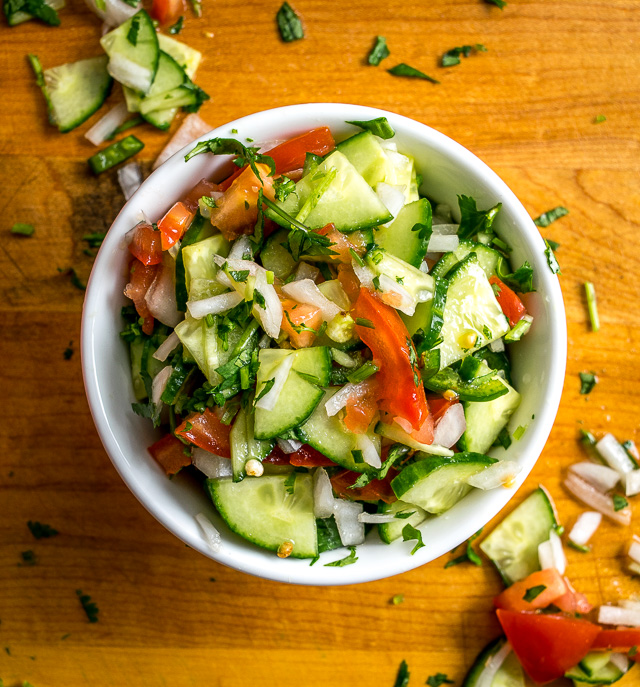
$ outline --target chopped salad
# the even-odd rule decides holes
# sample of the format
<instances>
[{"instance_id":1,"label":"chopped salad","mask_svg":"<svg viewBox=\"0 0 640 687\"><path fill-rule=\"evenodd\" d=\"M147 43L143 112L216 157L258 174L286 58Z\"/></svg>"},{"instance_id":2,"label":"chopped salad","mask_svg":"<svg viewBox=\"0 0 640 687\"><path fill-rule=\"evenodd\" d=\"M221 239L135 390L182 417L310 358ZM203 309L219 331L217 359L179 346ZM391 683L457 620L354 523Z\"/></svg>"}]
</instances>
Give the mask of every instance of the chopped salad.
<instances>
[{"instance_id":1,"label":"chopped salad","mask_svg":"<svg viewBox=\"0 0 640 687\"><path fill-rule=\"evenodd\" d=\"M501 205L480 211L474 199L460 194L458 209L431 202L409 151L399 151L386 118L356 123L361 131L337 143L328 127L316 128L265 150L228 137L198 143L184 159L203 154L232 156L233 165L223 180L203 179L156 223L143 220L126 235L131 258L125 294L133 303L122 310L126 325L121 335L130 347L135 411L164 432L148 451L169 475L195 468L222 519L234 533L281 556L315 559L324 551L363 543L367 529L375 525L383 542L418 540L413 552L421 547L420 523L449 509L473 488L487 489L511 483L519 471L516 463L487 456L493 445L507 447L513 439L506 427L521 398L512 383L506 346L525 335L533 323L519 294L532 290L532 268L526 263L513 272L507 244L492 229ZM344 564L358 560L353 551Z\"/></svg>"}]
</instances>

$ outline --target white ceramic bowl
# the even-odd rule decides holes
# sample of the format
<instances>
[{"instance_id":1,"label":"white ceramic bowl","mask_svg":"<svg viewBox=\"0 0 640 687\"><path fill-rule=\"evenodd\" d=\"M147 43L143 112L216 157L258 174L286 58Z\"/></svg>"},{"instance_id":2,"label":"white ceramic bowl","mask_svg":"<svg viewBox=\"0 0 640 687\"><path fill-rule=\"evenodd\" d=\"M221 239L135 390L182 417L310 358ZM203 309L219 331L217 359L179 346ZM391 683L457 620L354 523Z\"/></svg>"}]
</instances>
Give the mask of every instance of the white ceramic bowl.
<instances>
[{"instance_id":1,"label":"white ceramic bowl","mask_svg":"<svg viewBox=\"0 0 640 687\"><path fill-rule=\"evenodd\" d=\"M420 123L392 113L368 107L332 103L295 105L252 114L218 128L198 140L231 136L234 128L240 140L270 141L290 137L320 125L328 125L339 140L358 131L344 120L368 120L385 115L396 132L397 149L412 155L423 178L422 190L435 200L457 209L457 193L476 197L480 209L503 203L495 225L498 233L513 248L512 259L516 267L527 259L534 268L536 292L527 296L527 308L535 319L532 329L522 341L510 348L515 386L522 392L522 401L509 426L528 426L524 436L501 455L518 461L523 469L512 488L473 492L445 514L431 519L420 527L426 546L411 556L412 543L383 544L374 530L357 550L358 562L346 567L326 567L322 564L345 556L345 549L327 553L312 568L306 560L280 559L230 533L200 486L180 475L170 481L146 450L161 434L146 420L135 415L129 407L133 397L127 348L119 336L128 253L122 237L137 222L141 210L155 222L201 178L214 176L229 159L203 154L185 163L183 157L189 146L168 160L145 181L116 218L99 252L88 285L82 319L82 357L84 381L93 418L106 451L128 487L154 517L189 546L223 564L260 577L300 584L335 585L370 581L405 572L441 556L471 536L503 508L533 468L548 438L560 400L566 362L566 326L562 296L557 277L549 270L540 233L517 198L490 168L455 141ZM222 534L223 544L218 554L211 553L193 517L200 512L206 512Z\"/></svg>"}]
</instances>

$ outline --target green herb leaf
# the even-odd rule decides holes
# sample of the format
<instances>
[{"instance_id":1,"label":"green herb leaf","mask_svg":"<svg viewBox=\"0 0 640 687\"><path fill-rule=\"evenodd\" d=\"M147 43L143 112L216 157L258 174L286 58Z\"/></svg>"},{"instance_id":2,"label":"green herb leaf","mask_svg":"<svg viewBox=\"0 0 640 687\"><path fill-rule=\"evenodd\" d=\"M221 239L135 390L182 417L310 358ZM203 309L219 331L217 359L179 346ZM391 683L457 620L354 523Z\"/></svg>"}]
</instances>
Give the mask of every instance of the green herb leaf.
<instances>
[{"instance_id":1,"label":"green herb leaf","mask_svg":"<svg viewBox=\"0 0 640 687\"><path fill-rule=\"evenodd\" d=\"M256 163L266 164L270 169L270 176L275 175L275 162L271 157L259 153L259 149L255 147L247 147L235 139L225 138L216 138L198 143L185 157L185 161L188 161L197 155L204 153L210 153L216 155L236 155L234 162L237 166L242 167L248 164L251 168L256 176L261 179Z\"/></svg>"},{"instance_id":2,"label":"green herb leaf","mask_svg":"<svg viewBox=\"0 0 640 687\"><path fill-rule=\"evenodd\" d=\"M409 683L410 673L408 669L408 666L405 660L402 661L399 667L394 685L394 687L408 687Z\"/></svg>"},{"instance_id":3,"label":"green herb leaf","mask_svg":"<svg viewBox=\"0 0 640 687\"><path fill-rule=\"evenodd\" d=\"M525 263L514 272L509 274L503 274L499 272L498 276L501 280L505 284L518 293L528 293L534 291L533 284L533 269L529 262L525 260Z\"/></svg>"},{"instance_id":4,"label":"green herb leaf","mask_svg":"<svg viewBox=\"0 0 640 687\"><path fill-rule=\"evenodd\" d=\"M622 496L614 493L613 497L613 501L614 511L618 512L619 511L629 506L627 499Z\"/></svg>"},{"instance_id":5,"label":"green herb leaf","mask_svg":"<svg viewBox=\"0 0 640 687\"><path fill-rule=\"evenodd\" d=\"M396 513L395 513L394 517L397 519L407 519L416 513L416 511L401 511Z\"/></svg>"},{"instance_id":6,"label":"green herb leaf","mask_svg":"<svg viewBox=\"0 0 640 687\"><path fill-rule=\"evenodd\" d=\"M288 494L293 495L295 487L295 481L297 476L297 472L293 471L286 479L284 483L285 490Z\"/></svg>"},{"instance_id":7,"label":"green herb leaf","mask_svg":"<svg viewBox=\"0 0 640 687\"><path fill-rule=\"evenodd\" d=\"M73 355L74 351L73 346L73 341L70 341L68 347L64 350L63 354L63 358L66 360L70 360Z\"/></svg>"},{"instance_id":8,"label":"green herb leaf","mask_svg":"<svg viewBox=\"0 0 640 687\"><path fill-rule=\"evenodd\" d=\"M255 397L254 405L270 391L273 386L275 382L275 378L271 378L265 382L263 387L260 392L258 396Z\"/></svg>"},{"instance_id":9,"label":"green herb leaf","mask_svg":"<svg viewBox=\"0 0 640 687\"><path fill-rule=\"evenodd\" d=\"M141 19L141 15L135 15L132 17L131 24L129 30L127 34L127 39L129 43L135 47L137 45L137 41L140 25Z\"/></svg>"},{"instance_id":10,"label":"green herb leaf","mask_svg":"<svg viewBox=\"0 0 640 687\"><path fill-rule=\"evenodd\" d=\"M454 684L454 680L449 680L447 675L442 673L438 673L427 678L426 684L430 687L440 687L444 684Z\"/></svg>"},{"instance_id":11,"label":"green herb leaf","mask_svg":"<svg viewBox=\"0 0 640 687\"><path fill-rule=\"evenodd\" d=\"M180 33L183 27L184 20L184 16L180 16L176 23L168 28L168 33L172 35L176 35Z\"/></svg>"},{"instance_id":12,"label":"green herb leaf","mask_svg":"<svg viewBox=\"0 0 640 687\"><path fill-rule=\"evenodd\" d=\"M534 219L534 223L539 227L545 228L555 221L569 214L569 210L561 205L545 212L538 217Z\"/></svg>"},{"instance_id":13,"label":"green herb leaf","mask_svg":"<svg viewBox=\"0 0 640 687\"><path fill-rule=\"evenodd\" d=\"M284 202L289 195L293 192L295 192L296 186L293 180L285 176L282 176L274 180L274 186L275 196L278 201Z\"/></svg>"},{"instance_id":14,"label":"green herb leaf","mask_svg":"<svg viewBox=\"0 0 640 687\"><path fill-rule=\"evenodd\" d=\"M88 243L89 248L95 249L100 248L106 236L106 232L96 232L92 233L83 235L82 240Z\"/></svg>"},{"instance_id":15,"label":"green herb leaf","mask_svg":"<svg viewBox=\"0 0 640 687\"><path fill-rule=\"evenodd\" d=\"M504 0L485 0L486 3L492 4L502 9L507 6L507 2Z\"/></svg>"},{"instance_id":16,"label":"green herb leaf","mask_svg":"<svg viewBox=\"0 0 640 687\"><path fill-rule=\"evenodd\" d=\"M34 234L35 230L34 226L30 224L24 223L15 223L10 230L12 234L21 236L30 237Z\"/></svg>"},{"instance_id":17,"label":"green herb leaf","mask_svg":"<svg viewBox=\"0 0 640 687\"><path fill-rule=\"evenodd\" d=\"M607 121L607 119L605 115L599 114L601 115L597 115L594 119L594 123L597 124Z\"/></svg>"},{"instance_id":18,"label":"green herb leaf","mask_svg":"<svg viewBox=\"0 0 640 687\"><path fill-rule=\"evenodd\" d=\"M368 57L368 62L370 65L377 66L381 63L381 61L389 56L390 52L386 43L386 38L382 36L377 36L373 47Z\"/></svg>"},{"instance_id":19,"label":"green herb leaf","mask_svg":"<svg viewBox=\"0 0 640 687\"><path fill-rule=\"evenodd\" d=\"M364 130L369 131L374 135L386 140L395 137L395 132L385 116L366 121L347 121L346 123L362 128Z\"/></svg>"},{"instance_id":20,"label":"green herb leaf","mask_svg":"<svg viewBox=\"0 0 640 687\"><path fill-rule=\"evenodd\" d=\"M545 253L547 258L547 262L552 273L555 274L561 274L561 270L553 249L545 239L545 246L546 244Z\"/></svg>"},{"instance_id":21,"label":"green herb leaf","mask_svg":"<svg viewBox=\"0 0 640 687\"><path fill-rule=\"evenodd\" d=\"M42 0L5 0L4 5L4 12L8 19L14 14L23 12L39 19L51 26L60 26L60 20L56 10L49 6Z\"/></svg>"},{"instance_id":22,"label":"green herb leaf","mask_svg":"<svg viewBox=\"0 0 640 687\"><path fill-rule=\"evenodd\" d=\"M421 531L412 526L409 522L403 528L402 533L403 541L418 540L411 552L411 555L413 555L421 548L425 546L423 540Z\"/></svg>"},{"instance_id":23,"label":"green herb leaf","mask_svg":"<svg viewBox=\"0 0 640 687\"><path fill-rule=\"evenodd\" d=\"M466 547L465 551L462 555L447 562L444 567L446 569L467 561L468 561L479 567L482 566L482 560L472 547L471 544L481 535L483 528L481 527L466 543Z\"/></svg>"},{"instance_id":24,"label":"green herb leaf","mask_svg":"<svg viewBox=\"0 0 640 687\"><path fill-rule=\"evenodd\" d=\"M391 602L394 605L399 605L403 603L404 601L404 595L402 594L397 594L392 597Z\"/></svg>"},{"instance_id":25,"label":"green herb leaf","mask_svg":"<svg viewBox=\"0 0 640 687\"><path fill-rule=\"evenodd\" d=\"M559 243L550 239L545 239L546 244L553 250L551 251L557 252L560 247Z\"/></svg>"},{"instance_id":26,"label":"green herb leaf","mask_svg":"<svg viewBox=\"0 0 640 687\"><path fill-rule=\"evenodd\" d=\"M44 524L37 521L28 521L27 525L31 533L35 539L51 538L57 535L59 532L47 524Z\"/></svg>"},{"instance_id":27,"label":"green herb leaf","mask_svg":"<svg viewBox=\"0 0 640 687\"><path fill-rule=\"evenodd\" d=\"M368 328L373 329L376 327L374 325L369 319L365 318L356 318L355 320L355 324L361 326Z\"/></svg>"},{"instance_id":28,"label":"green herb leaf","mask_svg":"<svg viewBox=\"0 0 640 687\"><path fill-rule=\"evenodd\" d=\"M506 449L511 445L512 441L511 437L506 427L501 430L493 445L496 446L501 446Z\"/></svg>"},{"instance_id":29,"label":"green herb leaf","mask_svg":"<svg viewBox=\"0 0 640 687\"><path fill-rule=\"evenodd\" d=\"M356 547L350 546L350 554L346 557L342 559L325 564L325 567L343 567L354 563L359 559L356 555Z\"/></svg>"},{"instance_id":30,"label":"green herb leaf","mask_svg":"<svg viewBox=\"0 0 640 687\"><path fill-rule=\"evenodd\" d=\"M276 16L276 20L280 35L284 42L292 42L304 38L304 32L301 20L296 13L287 2L284 2L278 11Z\"/></svg>"},{"instance_id":31,"label":"green herb leaf","mask_svg":"<svg viewBox=\"0 0 640 687\"><path fill-rule=\"evenodd\" d=\"M581 383L580 394L582 395L586 395L590 393L598 382L598 377L592 372L580 372L579 375Z\"/></svg>"},{"instance_id":32,"label":"green herb leaf","mask_svg":"<svg viewBox=\"0 0 640 687\"><path fill-rule=\"evenodd\" d=\"M32 566L36 565L37 561L35 554L32 550L22 551L21 554L22 564L18 565Z\"/></svg>"},{"instance_id":33,"label":"green herb leaf","mask_svg":"<svg viewBox=\"0 0 640 687\"><path fill-rule=\"evenodd\" d=\"M585 282L584 284L587 302L588 311L592 329L595 332L599 331L600 327L595 290L593 283L589 282Z\"/></svg>"},{"instance_id":34,"label":"green herb leaf","mask_svg":"<svg viewBox=\"0 0 640 687\"><path fill-rule=\"evenodd\" d=\"M215 200L209 196L203 196L199 199L199 203L200 202L206 206L211 209L213 209L217 208L217 204Z\"/></svg>"},{"instance_id":35,"label":"green herb leaf","mask_svg":"<svg viewBox=\"0 0 640 687\"><path fill-rule=\"evenodd\" d=\"M435 84L439 84L440 82L426 74L404 63L401 63L388 70L389 73L395 76L423 79Z\"/></svg>"},{"instance_id":36,"label":"green herb leaf","mask_svg":"<svg viewBox=\"0 0 640 687\"><path fill-rule=\"evenodd\" d=\"M522 599L529 603L536 598L543 592L547 589L546 585L538 585L531 588L526 589L526 591Z\"/></svg>"},{"instance_id":37,"label":"green herb leaf","mask_svg":"<svg viewBox=\"0 0 640 687\"><path fill-rule=\"evenodd\" d=\"M496 217L502 206L501 202L487 210L478 210L476 200L469 196L459 195L458 200L461 216L460 225L458 231L458 235L461 240L468 239L480 232L488 232L492 233L492 225Z\"/></svg>"},{"instance_id":38,"label":"green herb leaf","mask_svg":"<svg viewBox=\"0 0 640 687\"><path fill-rule=\"evenodd\" d=\"M567 542L568 546L581 553L590 553L591 551L591 547L587 545L583 545L577 544L571 540L569 539Z\"/></svg>"},{"instance_id":39,"label":"green herb leaf","mask_svg":"<svg viewBox=\"0 0 640 687\"><path fill-rule=\"evenodd\" d=\"M363 381L377 372L379 368L376 364L371 361L366 361L363 365L346 375L348 381L354 384L356 384Z\"/></svg>"},{"instance_id":40,"label":"green herb leaf","mask_svg":"<svg viewBox=\"0 0 640 687\"><path fill-rule=\"evenodd\" d=\"M90 623L94 623L98 622L98 617L99 610L96 604L91 601L91 597L89 595L83 594L82 590L78 589L76 592L83 609L85 612Z\"/></svg>"},{"instance_id":41,"label":"green herb leaf","mask_svg":"<svg viewBox=\"0 0 640 687\"><path fill-rule=\"evenodd\" d=\"M487 48L481 44L477 44L473 45L465 45L460 47L456 47L443 54L441 60L441 67L448 67L460 64L460 57L463 56L466 58L470 56L472 52L486 52Z\"/></svg>"},{"instance_id":42,"label":"green herb leaf","mask_svg":"<svg viewBox=\"0 0 640 687\"><path fill-rule=\"evenodd\" d=\"M637 655L638 651L638 648L635 644L630 650L627 654L631 657Z\"/></svg>"}]
</instances>

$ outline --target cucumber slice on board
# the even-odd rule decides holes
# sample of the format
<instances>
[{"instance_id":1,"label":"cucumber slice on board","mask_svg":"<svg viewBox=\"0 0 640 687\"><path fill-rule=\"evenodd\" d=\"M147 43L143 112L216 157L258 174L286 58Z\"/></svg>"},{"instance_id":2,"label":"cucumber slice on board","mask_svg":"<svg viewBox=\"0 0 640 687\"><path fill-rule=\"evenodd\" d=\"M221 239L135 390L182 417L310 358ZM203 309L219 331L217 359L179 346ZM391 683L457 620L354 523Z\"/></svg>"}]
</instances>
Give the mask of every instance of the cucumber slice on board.
<instances>
[{"instance_id":1,"label":"cucumber slice on board","mask_svg":"<svg viewBox=\"0 0 640 687\"><path fill-rule=\"evenodd\" d=\"M497 274L499 269L504 273L508 273L510 271L506 260L499 252L485 245L468 240L463 240L459 244L455 251L445 253L433 267L430 273L435 277L444 277L458 264L472 252L475 252L479 263L488 278Z\"/></svg>"},{"instance_id":2,"label":"cucumber slice on board","mask_svg":"<svg viewBox=\"0 0 640 687\"><path fill-rule=\"evenodd\" d=\"M177 107L165 108L150 111L146 111L144 104L150 99L172 91L183 84L188 83L189 79L184 70L173 57L161 50L156 75L147 95L139 101L138 108L144 119L158 128L164 130L168 129L178 109Z\"/></svg>"},{"instance_id":3,"label":"cucumber slice on board","mask_svg":"<svg viewBox=\"0 0 640 687\"><path fill-rule=\"evenodd\" d=\"M113 80L107 70L107 56L100 56L61 65L44 71L44 82L49 94L52 118L54 122L62 133L69 132L84 122L102 106L110 92L113 84Z\"/></svg>"},{"instance_id":4,"label":"cucumber slice on board","mask_svg":"<svg viewBox=\"0 0 640 687\"><path fill-rule=\"evenodd\" d=\"M390 504L387 504L381 501L378 509L378 513L387 514L395 514L401 512L412 513L408 518L397 518L393 521L388 523L382 523L378 525L379 535L382 541L388 544L402 537L402 530L408 524L416 527L426 520L428 515L421 507L398 500Z\"/></svg>"},{"instance_id":5,"label":"cucumber slice on board","mask_svg":"<svg viewBox=\"0 0 640 687\"><path fill-rule=\"evenodd\" d=\"M145 10L141 10L118 27L101 38L100 43L109 57L108 70L111 75L124 86L126 86L143 95L149 91L153 83L159 63L160 53L158 38L151 19Z\"/></svg>"},{"instance_id":6,"label":"cucumber slice on board","mask_svg":"<svg viewBox=\"0 0 640 687\"><path fill-rule=\"evenodd\" d=\"M375 243L390 254L408 263L414 267L419 268L426 255L431 232L431 225L432 219L430 203L425 197L403 207L390 225L381 227L375 230Z\"/></svg>"},{"instance_id":7,"label":"cucumber slice on board","mask_svg":"<svg viewBox=\"0 0 640 687\"><path fill-rule=\"evenodd\" d=\"M574 681L574 685L581 687L588 685L610 685L620 680L633 665L633 663L627 659L627 670L623 670L616 664L610 661L611 652L591 652L576 666L565 673L565 677Z\"/></svg>"},{"instance_id":8,"label":"cucumber slice on board","mask_svg":"<svg viewBox=\"0 0 640 687\"><path fill-rule=\"evenodd\" d=\"M311 474L296 473L292 488L294 493L289 493L286 483L291 474L290 472L233 482L232 478L208 479L206 483L214 505L231 530L245 539L261 547L275 551L285 542L293 542L292 558L314 558L317 554L316 522L313 509L313 487Z\"/></svg>"},{"instance_id":9,"label":"cucumber slice on board","mask_svg":"<svg viewBox=\"0 0 640 687\"><path fill-rule=\"evenodd\" d=\"M538 545L548 540L551 529L558 526L558 522L555 507L549 494L543 487L539 487L502 521L480 544L480 549L491 559L507 586L522 579L540 569L538 554Z\"/></svg>"},{"instance_id":10,"label":"cucumber slice on board","mask_svg":"<svg viewBox=\"0 0 640 687\"><path fill-rule=\"evenodd\" d=\"M484 674L490 659L504 647L506 640L503 636L489 643L480 653L464 679L461 687L476 687L485 686ZM505 659L491 682L486 684L486 687L525 687L525 682L523 670L514 652L512 650Z\"/></svg>"},{"instance_id":11,"label":"cucumber slice on board","mask_svg":"<svg viewBox=\"0 0 640 687\"><path fill-rule=\"evenodd\" d=\"M425 455L420 459L404 468L391 482L391 486L398 499L414 504L433 514L439 514L448 510L471 490L466 480L497 461L485 455L473 453L458 453L448 458Z\"/></svg>"},{"instance_id":12,"label":"cucumber slice on board","mask_svg":"<svg viewBox=\"0 0 640 687\"><path fill-rule=\"evenodd\" d=\"M192 106L198 102L198 91L190 84L188 85L182 85L170 91L153 96L143 98L140 104L140 113L144 118L155 111L164 111L176 108Z\"/></svg>"},{"instance_id":13,"label":"cucumber slice on board","mask_svg":"<svg viewBox=\"0 0 640 687\"><path fill-rule=\"evenodd\" d=\"M254 414L242 408L237 415L230 433L230 448L234 482L238 482L246 477L245 467L248 460L254 459L261 461L271 453L274 445L274 441L259 441L255 439L254 430Z\"/></svg>"}]
</instances>

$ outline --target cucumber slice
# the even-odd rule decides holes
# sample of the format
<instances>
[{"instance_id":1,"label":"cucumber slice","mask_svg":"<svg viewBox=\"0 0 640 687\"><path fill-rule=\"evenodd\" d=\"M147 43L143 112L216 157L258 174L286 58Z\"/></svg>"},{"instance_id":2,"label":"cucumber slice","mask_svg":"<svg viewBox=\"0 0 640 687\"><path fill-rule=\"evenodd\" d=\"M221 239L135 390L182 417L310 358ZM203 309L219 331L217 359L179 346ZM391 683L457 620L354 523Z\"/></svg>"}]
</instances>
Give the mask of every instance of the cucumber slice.
<instances>
[{"instance_id":1,"label":"cucumber slice","mask_svg":"<svg viewBox=\"0 0 640 687\"><path fill-rule=\"evenodd\" d=\"M509 323L496 299L492 288L485 273L479 263L476 253L470 253L449 275L449 287L447 292L441 336L443 340L439 345L442 369L493 341L502 337L509 329ZM475 343L470 345L474 337Z\"/></svg>"},{"instance_id":2,"label":"cucumber slice","mask_svg":"<svg viewBox=\"0 0 640 687\"><path fill-rule=\"evenodd\" d=\"M338 144L337 148L351 163L371 187L375 187L380 182L384 181L387 174L387 169L389 161L375 136L368 131L363 131Z\"/></svg>"},{"instance_id":3,"label":"cucumber slice","mask_svg":"<svg viewBox=\"0 0 640 687\"><path fill-rule=\"evenodd\" d=\"M122 84L143 95L149 91L153 83L158 66L160 53L158 38L152 20L145 10L140 10L135 15L115 29L102 37L100 43L109 57L108 70L111 75Z\"/></svg>"},{"instance_id":4,"label":"cucumber slice","mask_svg":"<svg viewBox=\"0 0 640 687\"><path fill-rule=\"evenodd\" d=\"M430 203L425 197L406 205L402 208L393 222L388 226L384 226L375 230L375 243L389 253L418 269L426 256L431 230L432 217Z\"/></svg>"},{"instance_id":5,"label":"cucumber slice","mask_svg":"<svg viewBox=\"0 0 640 687\"><path fill-rule=\"evenodd\" d=\"M447 458L425 455L420 459L404 468L391 482L391 486L398 499L419 506L429 513L439 514L448 510L472 489L467 483L468 478L476 474L497 461L485 455L474 453L459 453Z\"/></svg>"},{"instance_id":6,"label":"cucumber slice","mask_svg":"<svg viewBox=\"0 0 640 687\"><path fill-rule=\"evenodd\" d=\"M382 523L378 525L379 535L382 541L388 544L402 537L402 530L408 524L416 527L426 520L427 514L423 509L417 506L398 500L391 504L387 504L381 501L379 505L378 513L389 514L395 514L401 512L414 513L407 518L397 518L393 521L388 523Z\"/></svg>"},{"instance_id":7,"label":"cucumber slice","mask_svg":"<svg viewBox=\"0 0 640 687\"><path fill-rule=\"evenodd\" d=\"M146 339L139 337L130 342L130 353L132 377L133 388L136 401L141 401L147 398L146 390L142 375L142 366ZM146 356L146 371L152 380L157 374L167 364L154 358L153 354L158 348L150 343ZM166 337L164 336L158 336L158 344L159 346Z\"/></svg>"},{"instance_id":8,"label":"cucumber slice","mask_svg":"<svg viewBox=\"0 0 640 687\"><path fill-rule=\"evenodd\" d=\"M198 101L198 92L190 85L182 85L170 91L153 96L143 98L140 104L140 114L144 117L157 110L162 111L174 108L185 107L196 105Z\"/></svg>"},{"instance_id":9,"label":"cucumber slice","mask_svg":"<svg viewBox=\"0 0 640 687\"><path fill-rule=\"evenodd\" d=\"M475 252L479 263L488 278L497 274L499 269L505 273L510 272L507 262L499 252L485 245L468 240L463 240L459 244L455 251L445 253L433 267L430 273L435 277L444 277L458 264L472 252Z\"/></svg>"},{"instance_id":10,"label":"cucumber slice","mask_svg":"<svg viewBox=\"0 0 640 687\"><path fill-rule=\"evenodd\" d=\"M170 92L184 84L190 82L184 70L173 57L161 50L156 75L147 95L138 104L138 109L146 121L163 130L168 129L178 109L177 107L166 108L150 111L146 110L148 99Z\"/></svg>"},{"instance_id":11,"label":"cucumber slice","mask_svg":"<svg viewBox=\"0 0 640 687\"><path fill-rule=\"evenodd\" d=\"M111 91L113 80L107 71L107 56L100 56L61 65L44 71L44 81L50 97L51 113L54 122L62 133L69 132L84 122L102 106Z\"/></svg>"},{"instance_id":12,"label":"cucumber slice","mask_svg":"<svg viewBox=\"0 0 640 687\"><path fill-rule=\"evenodd\" d=\"M181 253L184 264L186 287L191 301L222 293L228 289L215 279L219 269L212 258L216 255L227 256L230 248L229 243L221 234L217 234L183 247ZM198 284L198 294L193 293L196 280ZM211 228L210 222L205 222L206 227ZM206 293L203 293L205 285L202 281L206 281Z\"/></svg>"},{"instance_id":13,"label":"cucumber slice","mask_svg":"<svg viewBox=\"0 0 640 687\"><path fill-rule=\"evenodd\" d=\"M8 25L13 27L30 20L35 16L24 11L10 12L9 3L5 2L4 5L4 9ZM44 4L56 11L65 7L65 0L44 0Z\"/></svg>"},{"instance_id":14,"label":"cucumber slice","mask_svg":"<svg viewBox=\"0 0 640 687\"><path fill-rule=\"evenodd\" d=\"M194 319L188 313L184 320L179 323L174 330L186 350L196 363L211 385L217 385L220 381L220 375L215 371L221 364L219 353L222 347L218 343L216 320L213 327L209 327L204 319Z\"/></svg>"},{"instance_id":15,"label":"cucumber slice","mask_svg":"<svg viewBox=\"0 0 640 687\"><path fill-rule=\"evenodd\" d=\"M565 677L574 681L575 685L610 685L616 682L622 678L633 664L627 658L627 670L622 670L615 664L610 661L611 652L590 652L579 664L565 673Z\"/></svg>"},{"instance_id":16,"label":"cucumber slice","mask_svg":"<svg viewBox=\"0 0 640 687\"><path fill-rule=\"evenodd\" d=\"M400 313L409 333L413 338L420 329L422 333L415 337L414 344L419 355L429 350L437 344L444 321L444 314L449 283L446 279L436 277L432 300L417 305L414 315L410 316Z\"/></svg>"},{"instance_id":17,"label":"cucumber slice","mask_svg":"<svg viewBox=\"0 0 640 687\"><path fill-rule=\"evenodd\" d=\"M442 370L424 380L425 387L431 391L442 392L449 390L455 391L462 401L477 402L489 402L507 394L508 390L500 377L496 374L490 371L486 374L468 381L462 379L456 371L449 367Z\"/></svg>"},{"instance_id":18,"label":"cucumber slice","mask_svg":"<svg viewBox=\"0 0 640 687\"><path fill-rule=\"evenodd\" d=\"M364 260L372 271L378 276L384 275L401 284L415 301L421 301L430 300L434 291L435 285L433 277L395 256L376 246L365 255Z\"/></svg>"},{"instance_id":19,"label":"cucumber slice","mask_svg":"<svg viewBox=\"0 0 640 687\"><path fill-rule=\"evenodd\" d=\"M332 360L330 348L325 346L312 346L314 347L297 350L294 354L295 358L292 369L302 375L312 378L308 380L315 384L322 386L327 386L330 382L332 367Z\"/></svg>"},{"instance_id":20,"label":"cucumber slice","mask_svg":"<svg viewBox=\"0 0 640 687\"><path fill-rule=\"evenodd\" d=\"M245 539L261 547L275 551L285 542L293 542L292 558L314 558L317 554L316 523L313 510L313 493L312 478L310 474L296 473L292 494L288 493L286 482L291 472L287 473L272 475L264 475L259 478L233 482L232 478L208 479L206 484L216 508L231 530Z\"/></svg>"},{"instance_id":21,"label":"cucumber slice","mask_svg":"<svg viewBox=\"0 0 640 687\"><path fill-rule=\"evenodd\" d=\"M260 254L262 264L265 269L273 272L275 277L284 281L293 273L296 268L297 264L291 255L282 244L286 242L288 237L288 232L283 229L277 231L268 238Z\"/></svg>"},{"instance_id":22,"label":"cucumber slice","mask_svg":"<svg viewBox=\"0 0 640 687\"><path fill-rule=\"evenodd\" d=\"M501 637L489 643L480 653L464 679L461 687L478 687L485 684L484 674L490 659L502 649L506 641L505 637ZM511 651L504 661L491 682L487 687L525 687L525 683L523 670L515 654Z\"/></svg>"},{"instance_id":23,"label":"cucumber slice","mask_svg":"<svg viewBox=\"0 0 640 687\"><path fill-rule=\"evenodd\" d=\"M184 249L191 245L203 240L213 234L213 228L210 223L198 212L181 240L180 245L175 264L175 291L178 310L182 312L186 311L186 304L189 299L186 278L186 273L183 253Z\"/></svg>"},{"instance_id":24,"label":"cucumber slice","mask_svg":"<svg viewBox=\"0 0 640 687\"><path fill-rule=\"evenodd\" d=\"M539 487L500 523L480 544L481 550L491 559L507 586L522 579L540 569L538 554L538 545L548 540L551 529L559 525L554 505L549 494L543 487Z\"/></svg>"},{"instance_id":25,"label":"cucumber slice","mask_svg":"<svg viewBox=\"0 0 640 687\"><path fill-rule=\"evenodd\" d=\"M274 441L259 441L254 438L254 414L242 408L237 415L230 433L230 448L234 482L238 482L246 477L245 466L248 460L254 459L261 461L271 453L274 445Z\"/></svg>"}]
</instances>

